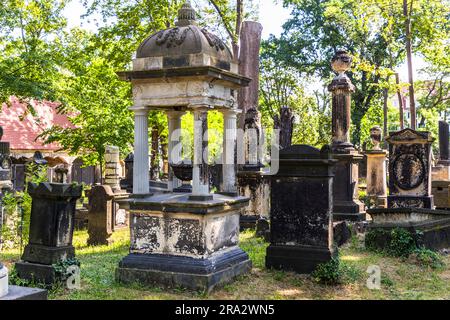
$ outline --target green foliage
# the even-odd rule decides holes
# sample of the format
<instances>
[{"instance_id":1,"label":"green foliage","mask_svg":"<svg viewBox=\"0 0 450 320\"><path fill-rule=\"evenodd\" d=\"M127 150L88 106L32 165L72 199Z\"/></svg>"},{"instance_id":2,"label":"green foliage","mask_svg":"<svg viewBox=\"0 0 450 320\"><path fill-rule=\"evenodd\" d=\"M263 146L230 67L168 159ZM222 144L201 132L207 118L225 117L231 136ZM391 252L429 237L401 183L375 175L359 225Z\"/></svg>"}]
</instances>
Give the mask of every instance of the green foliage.
<instances>
[{"instance_id":1,"label":"green foliage","mask_svg":"<svg viewBox=\"0 0 450 320\"><path fill-rule=\"evenodd\" d=\"M416 262L420 266L433 269L437 269L441 268L445 266L445 264L440 254L434 251L427 249L423 248L419 248L415 250L414 250L410 258L413 258Z\"/></svg>"},{"instance_id":2,"label":"green foliage","mask_svg":"<svg viewBox=\"0 0 450 320\"><path fill-rule=\"evenodd\" d=\"M59 55L55 53L57 49L51 40L59 36L66 25L66 21L63 17L62 12L69 0L3 0L0 9L0 48L2 52L0 59L0 102L9 102L10 96L15 96L28 104L30 111L34 110L30 103L34 99L49 99L56 100L58 95L54 85L58 78Z\"/></svg>"},{"instance_id":3,"label":"green foliage","mask_svg":"<svg viewBox=\"0 0 450 320\"><path fill-rule=\"evenodd\" d=\"M400 228L396 228L391 231L390 236L390 241L389 246L387 249L387 253L392 256L399 257L408 257L416 248L416 243L413 237L410 232L404 229Z\"/></svg>"},{"instance_id":4,"label":"green foliage","mask_svg":"<svg viewBox=\"0 0 450 320\"><path fill-rule=\"evenodd\" d=\"M28 182L39 184L39 183L48 181L47 176L47 167L45 166L30 163L26 165L25 179L26 177L26 187L24 192L6 193L1 201L4 208L4 213L6 217L5 222L2 226L1 234L2 242L2 246L8 248L17 248L20 244L25 245L28 243L32 201L32 197L27 193Z\"/></svg>"},{"instance_id":5,"label":"green foliage","mask_svg":"<svg viewBox=\"0 0 450 320\"><path fill-rule=\"evenodd\" d=\"M365 245L368 250L377 252L381 252L390 256L397 257L406 258L417 249L416 239L413 236L409 231L403 228L396 228L389 231L378 229L371 230L366 233L365 240Z\"/></svg>"},{"instance_id":6,"label":"green foliage","mask_svg":"<svg viewBox=\"0 0 450 320\"><path fill-rule=\"evenodd\" d=\"M293 67L301 74L310 75L320 79L325 85L329 83L333 74L330 65L330 60L337 48L347 48L354 57L355 64L349 75L357 90L352 97L352 142L358 145L366 140L362 135L361 121L372 107L378 115L383 105L383 89L387 87L392 95L397 89L392 80L393 70L405 61L405 35L404 26L405 18L403 14L402 1L392 0L358 0L285 0L283 5L292 7L292 18L285 23L283 35L279 38L271 37L270 42L277 52L277 62ZM434 61L447 60L449 32L449 26L447 21L450 8L447 1L431 1L422 0L413 2L412 19L412 35L413 48L417 54L433 57ZM371 124L373 120L367 119L365 124Z\"/></svg>"},{"instance_id":7,"label":"green foliage","mask_svg":"<svg viewBox=\"0 0 450 320\"><path fill-rule=\"evenodd\" d=\"M340 267L340 261L338 257L333 257L329 262L320 264L317 267L311 275L316 282L328 285L335 285L340 283L342 275L342 271Z\"/></svg>"},{"instance_id":8,"label":"green foliage","mask_svg":"<svg viewBox=\"0 0 450 320\"><path fill-rule=\"evenodd\" d=\"M58 263L52 265L53 268L55 272L56 276L60 281L64 281L68 279L69 276L72 275L69 271L68 273L68 268L72 266L76 266L80 267L81 265L80 261L76 258L72 258L64 260L58 262Z\"/></svg>"}]
</instances>

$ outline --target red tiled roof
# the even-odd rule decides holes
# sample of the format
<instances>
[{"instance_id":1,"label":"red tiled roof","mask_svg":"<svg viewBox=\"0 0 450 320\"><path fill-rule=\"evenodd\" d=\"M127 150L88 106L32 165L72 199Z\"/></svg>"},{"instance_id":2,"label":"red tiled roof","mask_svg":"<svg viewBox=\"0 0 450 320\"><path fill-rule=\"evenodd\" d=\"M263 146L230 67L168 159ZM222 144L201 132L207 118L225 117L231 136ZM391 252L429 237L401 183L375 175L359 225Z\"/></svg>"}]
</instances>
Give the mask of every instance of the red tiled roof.
<instances>
[{"instance_id":1,"label":"red tiled roof","mask_svg":"<svg viewBox=\"0 0 450 320\"><path fill-rule=\"evenodd\" d=\"M46 129L50 128L54 125L58 125L62 127L73 127L66 115L58 114L56 109L58 103L45 101L40 103L31 103L37 114L36 118L28 113L24 116L27 110L26 106L12 96L10 108L5 104L2 105L2 109L0 115L0 126L3 127L4 133L2 141L11 142L11 150L34 150L55 151L59 149L59 145L55 143L44 145L42 138L35 141L36 137Z\"/></svg>"}]
</instances>

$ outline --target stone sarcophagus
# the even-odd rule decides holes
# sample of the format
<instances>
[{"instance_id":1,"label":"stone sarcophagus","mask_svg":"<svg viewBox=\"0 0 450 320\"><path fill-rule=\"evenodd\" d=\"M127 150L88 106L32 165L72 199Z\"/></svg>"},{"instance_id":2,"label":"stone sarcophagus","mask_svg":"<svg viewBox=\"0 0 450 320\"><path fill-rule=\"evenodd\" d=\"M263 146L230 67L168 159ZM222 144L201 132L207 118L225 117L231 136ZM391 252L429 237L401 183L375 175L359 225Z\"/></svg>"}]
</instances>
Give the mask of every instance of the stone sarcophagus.
<instances>
[{"instance_id":1,"label":"stone sarcophagus","mask_svg":"<svg viewBox=\"0 0 450 320\"><path fill-rule=\"evenodd\" d=\"M322 151L306 145L296 145L280 151L280 168L278 174L271 177L271 243L267 250L266 267L294 271L301 273L309 273L315 270L318 264L328 262L336 252L333 241L333 189L334 167L337 161L332 158L329 148L323 148Z\"/></svg>"},{"instance_id":2,"label":"stone sarcophagus","mask_svg":"<svg viewBox=\"0 0 450 320\"><path fill-rule=\"evenodd\" d=\"M25 249L20 262L16 263L16 269L20 278L36 281L42 283L51 284L57 281L55 271L52 265L65 260L70 259L75 257L75 250L72 244L74 225L74 221L76 202L81 196L82 189L82 185L43 183L39 184L29 183L28 187L28 191L32 198L32 208L30 222L30 229L29 242Z\"/></svg>"},{"instance_id":3,"label":"stone sarcophagus","mask_svg":"<svg viewBox=\"0 0 450 320\"><path fill-rule=\"evenodd\" d=\"M434 140L429 132L421 132L410 129L405 129L401 131L391 133L386 139L389 144L389 185L388 208L425 208L430 209L434 208L433 199L431 192L431 146Z\"/></svg>"}]
</instances>

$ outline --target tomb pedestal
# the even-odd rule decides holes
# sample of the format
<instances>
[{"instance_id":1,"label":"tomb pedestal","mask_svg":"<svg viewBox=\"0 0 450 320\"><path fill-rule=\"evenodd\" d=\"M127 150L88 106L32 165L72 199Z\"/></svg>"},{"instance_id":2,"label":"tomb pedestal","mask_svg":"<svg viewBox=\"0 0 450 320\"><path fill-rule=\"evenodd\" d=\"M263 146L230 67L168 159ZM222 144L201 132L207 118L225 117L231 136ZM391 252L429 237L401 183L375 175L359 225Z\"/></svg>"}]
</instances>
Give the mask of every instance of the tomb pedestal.
<instances>
[{"instance_id":1,"label":"tomb pedestal","mask_svg":"<svg viewBox=\"0 0 450 320\"><path fill-rule=\"evenodd\" d=\"M421 208L434 209L433 197L431 194L431 146L434 140L429 132L421 132L408 129L400 131L391 133L386 139L389 143L390 152L389 153L389 175L390 177L389 184L388 208Z\"/></svg>"},{"instance_id":2,"label":"tomb pedestal","mask_svg":"<svg viewBox=\"0 0 450 320\"><path fill-rule=\"evenodd\" d=\"M74 225L74 219L76 202L81 196L82 187L70 184L64 184L42 183L38 185L30 182L28 186L28 191L32 199L32 208L30 222L30 228L29 243L25 248L22 257L22 261L17 262L15 265L19 277L23 279L30 280L46 284L51 284L59 280L52 265L65 260L75 257L75 250L72 244Z\"/></svg>"},{"instance_id":3,"label":"tomb pedestal","mask_svg":"<svg viewBox=\"0 0 450 320\"><path fill-rule=\"evenodd\" d=\"M189 194L162 194L146 198L129 200L121 204L128 206L131 214L131 241L130 254L121 261L116 272L116 279L123 283L140 283L146 285L155 285L174 288L179 287L208 292L217 286L222 285L229 282L237 276L247 272L251 269L251 262L247 254L238 247L239 237L239 213L242 207L248 204L248 199L243 197L233 198L221 195L214 195L212 200L204 201L189 201Z\"/></svg>"},{"instance_id":4,"label":"tomb pedestal","mask_svg":"<svg viewBox=\"0 0 450 320\"><path fill-rule=\"evenodd\" d=\"M367 162L367 194L372 202L374 203L376 208L387 208L387 183L386 162L386 158L387 152L383 150L372 150L366 152Z\"/></svg>"},{"instance_id":5,"label":"tomb pedestal","mask_svg":"<svg viewBox=\"0 0 450 320\"><path fill-rule=\"evenodd\" d=\"M88 233L89 237L86 244L93 246L98 245L110 245L110 239L109 239L113 232L114 214L113 210L114 204L113 206L114 193L110 186L94 186L91 191L89 196Z\"/></svg>"},{"instance_id":6,"label":"tomb pedestal","mask_svg":"<svg viewBox=\"0 0 450 320\"><path fill-rule=\"evenodd\" d=\"M271 243L267 250L266 261L267 268L271 268L294 271L300 273L311 273L319 264L328 262L338 251L334 248L333 231L333 167L336 162L327 149L319 150L309 146L297 145L280 151L280 168L278 173L271 178Z\"/></svg>"},{"instance_id":7,"label":"tomb pedestal","mask_svg":"<svg viewBox=\"0 0 450 320\"><path fill-rule=\"evenodd\" d=\"M358 187L359 174L358 170L359 164L363 159L362 155L352 148L346 150L342 150L337 149L333 151L333 156L337 161L335 168L335 175L333 189L334 204L333 209L333 215L334 221L340 221L344 220L353 221L364 221L366 218L364 210L364 204L359 200Z\"/></svg>"},{"instance_id":8,"label":"tomb pedestal","mask_svg":"<svg viewBox=\"0 0 450 320\"><path fill-rule=\"evenodd\" d=\"M267 177L264 176L262 170L256 171L239 171L237 176L239 193L241 195L250 198L249 205L242 210L240 223L241 229L250 228L255 228L258 220L262 219L269 220L270 206L270 182Z\"/></svg>"}]
</instances>

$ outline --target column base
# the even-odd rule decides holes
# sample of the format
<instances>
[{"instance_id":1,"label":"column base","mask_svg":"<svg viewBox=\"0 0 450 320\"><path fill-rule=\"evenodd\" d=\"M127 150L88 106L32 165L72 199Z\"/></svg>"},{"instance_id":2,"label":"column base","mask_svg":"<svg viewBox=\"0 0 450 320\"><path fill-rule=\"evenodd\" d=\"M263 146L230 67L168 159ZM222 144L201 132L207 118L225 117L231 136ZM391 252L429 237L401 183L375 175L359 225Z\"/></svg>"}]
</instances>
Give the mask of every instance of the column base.
<instances>
[{"instance_id":1,"label":"column base","mask_svg":"<svg viewBox=\"0 0 450 320\"><path fill-rule=\"evenodd\" d=\"M210 195L190 195L188 198L189 201L210 201L214 199L214 197L211 193Z\"/></svg>"},{"instance_id":2,"label":"column base","mask_svg":"<svg viewBox=\"0 0 450 320\"><path fill-rule=\"evenodd\" d=\"M23 261L18 261L15 265L19 278L30 281L47 285L52 285L60 281L60 280L55 271L52 265L47 265L27 262Z\"/></svg>"},{"instance_id":3,"label":"column base","mask_svg":"<svg viewBox=\"0 0 450 320\"><path fill-rule=\"evenodd\" d=\"M51 265L59 262L60 261L69 259L75 257L75 250L73 246L57 247L52 247L40 245L32 244L28 244L25 248L22 260L33 263L36 263L46 265Z\"/></svg>"},{"instance_id":4,"label":"column base","mask_svg":"<svg viewBox=\"0 0 450 320\"><path fill-rule=\"evenodd\" d=\"M335 201L333 208L333 221L337 222L346 220L347 221L356 221L358 222L366 220L366 214L364 210L364 204L358 201Z\"/></svg>"},{"instance_id":5,"label":"column base","mask_svg":"<svg viewBox=\"0 0 450 320\"><path fill-rule=\"evenodd\" d=\"M290 271L294 271L301 274L308 274L314 271L319 264L329 262L335 254L330 249L322 247L303 246L299 245L295 246L271 245L267 248L266 263L266 267L281 270Z\"/></svg>"},{"instance_id":6,"label":"column base","mask_svg":"<svg viewBox=\"0 0 450 320\"><path fill-rule=\"evenodd\" d=\"M394 208L392 209L403 208L415 208L434 209L434 196L424 196L420 197L414 196L388 196L388 208Z\"/></svg>"},{"instance_id":7,"label":"column base","mask_svg":"<svg viewBox=\"0 0 450 320\"><path fill-rule=\"evenodd\" d=\"M196 259L188 257L169 255L145 254L130 254L121 261L116 272L116 280L125 284L140 283L148 286L159 285L164 287L173 288L181 287L196 291L209 292L218 286L231 282L234 278L251 270L252 264L247 254L239 248L222 253L217 254L205 259Z\"/></svg>"},{"instance_id":8,"label":"column base","mask_svg":"<svg viewBox=\"0 0 450 320\"><path fill-rule=\"evenodd\" d=\"M15 286L11 285L10 287L9 285L9 291L8 295L4 296L5 297L0 298L0 302L2 300L14 301L15 300L47 300L48 296L48 294L47 290L35 288L31 288Z\"/></svg>"},{"instance_id":9,"label":"column base","mask_svg":"<svg viewBox=\"0 0 450 320\"><path fill-rule=\"evenodd\" d=\"M240 230L251 229L255 229L258 221L260 218L260 216L254 216L242 215L241 213L240 220Z\"/></svg>"}]
</instances>

